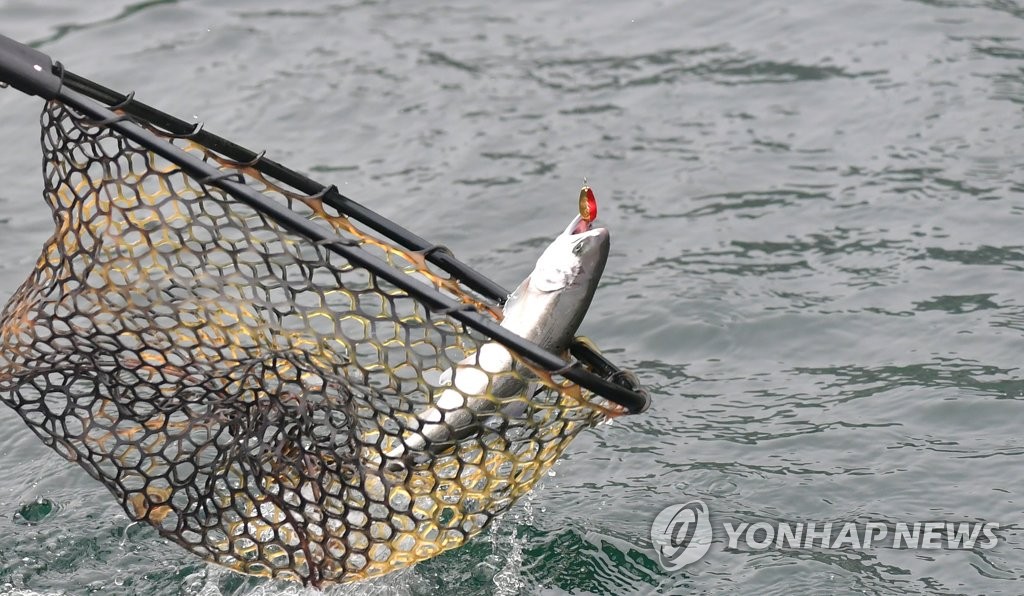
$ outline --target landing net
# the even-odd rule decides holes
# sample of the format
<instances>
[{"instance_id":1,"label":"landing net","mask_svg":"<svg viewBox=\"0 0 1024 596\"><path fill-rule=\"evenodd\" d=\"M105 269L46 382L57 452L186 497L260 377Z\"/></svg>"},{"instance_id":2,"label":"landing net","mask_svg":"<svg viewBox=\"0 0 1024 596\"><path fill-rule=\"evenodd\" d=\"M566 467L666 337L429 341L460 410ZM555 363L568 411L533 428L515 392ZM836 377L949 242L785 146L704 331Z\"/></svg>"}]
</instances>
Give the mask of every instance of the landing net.
<instances>
[{"instance_id":1,"label":"landing net","mask_svg":"<svg viewBox=\"0 0 1024 596\"><path fill-rule=\"evenodd\" d=\"M247 164L234 162L187 136L177 137L144 122L138 124L221 172L202 180L101 122L93 121L60 100L50 99L41 114L45 193L56 226L31 274L3 310L0 329L0 396L47 445L106 485L131 519L143 522L200 557L244 573L287 579L318 586L383 574L463 544L530 490L580 431L625 410L560 377L552 377L517 356L515 369L499 374L516 377L525 390L511 397L496 398L489 422L451 448L410 467L389 466L388 454L448 385L440 377L491 340L373 272L300 235L216 187L217 180L237 180L335 235L328 241L362 251L473 310L499 320L501 310L427 262L422 254L405 250L340 214L319 197L295 192Z\"/></svg>"}]
</instances>

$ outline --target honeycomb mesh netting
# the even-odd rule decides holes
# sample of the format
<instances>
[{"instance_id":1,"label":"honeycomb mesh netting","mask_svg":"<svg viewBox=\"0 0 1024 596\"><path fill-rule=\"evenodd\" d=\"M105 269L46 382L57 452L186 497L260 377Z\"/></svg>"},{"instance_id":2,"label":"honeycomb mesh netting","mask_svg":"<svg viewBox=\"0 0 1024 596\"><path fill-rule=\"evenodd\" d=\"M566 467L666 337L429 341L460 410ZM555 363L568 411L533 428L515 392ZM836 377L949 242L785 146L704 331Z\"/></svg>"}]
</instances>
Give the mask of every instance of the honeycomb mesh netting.
<instances>
[{"instance_id":1,"label":"honeycomb mesh netting","mask_svg":"<svg viewBox=\"0 0 1024 596\"><path fill-rule=\"evenodd\" d=\"M389 454L418 423L417 415L456 385L443 373L472 358L490 340L414 299L405 291L278 224L111 129L91 121L59 101L48 102L42 116L45 193L56 227L30 276L5 306L0 329L0 395L44 442L104 484L132 519L144 522L198 556L244 573L282 578L319 586L382 574L459 546L530 490L581 430L623 412L572 383L547 376L516 357L510 372L521 389L512 395L485 394L499 423L486 424L448 449L410 466L388 466ZM498 320L501 311L468 293L422 258L372 234L315 198L291 191L247 165L232 162L185 137L174 137L148 126L184 150L335 233L337 240L379 257L394 268ZM504 402L522 403L514 416Z\"/></svg>"}]
</instances>

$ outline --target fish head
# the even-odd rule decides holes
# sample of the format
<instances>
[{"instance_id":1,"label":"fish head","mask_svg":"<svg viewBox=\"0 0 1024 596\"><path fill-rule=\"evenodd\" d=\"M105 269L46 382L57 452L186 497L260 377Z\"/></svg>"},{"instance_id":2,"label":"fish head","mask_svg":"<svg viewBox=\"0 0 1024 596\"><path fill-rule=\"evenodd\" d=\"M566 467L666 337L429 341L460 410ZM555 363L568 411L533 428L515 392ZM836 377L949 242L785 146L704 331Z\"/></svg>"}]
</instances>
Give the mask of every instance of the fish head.
<instances>
[{"instance_id":1,"label":"fish head","mask_svg":"<svg viewBox=\"0 0 1024 596\"><path fill-rule=\"evenodd\" d=\"M591 303L601 278L608 257L610 241L608 229L594 227L590 221L577 216L563 232L555 237L537 261L532 272L510 296L504 307L503 327L551 351L559 352L567 348L580 325Z\"/></svg>"},{"instance_id":2,"label":"fish head","mask_svg":"<svg viewBox=\"0 0 1024 596\"><path fill-rule=\"evenodd\" d=\"M529 279L531 289L541 292L571 292L592 296L601 278L608 256L610 244L610 238L607 228L594 227L592 223L577 215L564 232L556 237L539 258Z\"/></svg>"}]
</instances>

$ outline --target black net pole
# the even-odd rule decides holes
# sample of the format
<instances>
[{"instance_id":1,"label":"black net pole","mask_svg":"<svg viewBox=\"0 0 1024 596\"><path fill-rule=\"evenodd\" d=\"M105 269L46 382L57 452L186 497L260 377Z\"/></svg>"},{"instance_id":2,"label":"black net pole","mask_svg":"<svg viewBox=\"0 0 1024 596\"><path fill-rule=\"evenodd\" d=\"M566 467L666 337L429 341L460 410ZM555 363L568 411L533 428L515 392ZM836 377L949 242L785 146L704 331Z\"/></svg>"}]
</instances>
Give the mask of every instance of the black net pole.
<instances>
[{"instance_id":1,"label":"black net pole","mask_svg":"<svg viewBox=\"0 0 1024 596\"><path fill-rule=\"evenodd\" d=\"M152 122L174 134L185 134L232 159L261 166L264 172L308 194L323 193L325 201L346 214L414 250L428 251L427 257L470 287L495 300L507 296L504 289L434 245L329 188L237 145L135 101L131 95L119 94L66 71L46 55L0 35L0 78L24 93L50 99L58 99L176 164L205 184L216 187L296 233L324 245L331 251L371 271L409 293L436 312L441 312L507 347L550 372L554 372L634 413L645 411L650 403L649 396L638 387L634 389L602 378L577 363L570 363L505 329L492 320L400 272L358 248L331 241L334 236L331 232L265 197L245 184L222 176L220 171L132 121L127 115L154 118ZM611 364L586 346L574 343L574 352L604 366ZM99 99L82 91L123 103L124 114L116 113ZM618 380L629 380L619 374Z\"/></svg>"}]
</instances>

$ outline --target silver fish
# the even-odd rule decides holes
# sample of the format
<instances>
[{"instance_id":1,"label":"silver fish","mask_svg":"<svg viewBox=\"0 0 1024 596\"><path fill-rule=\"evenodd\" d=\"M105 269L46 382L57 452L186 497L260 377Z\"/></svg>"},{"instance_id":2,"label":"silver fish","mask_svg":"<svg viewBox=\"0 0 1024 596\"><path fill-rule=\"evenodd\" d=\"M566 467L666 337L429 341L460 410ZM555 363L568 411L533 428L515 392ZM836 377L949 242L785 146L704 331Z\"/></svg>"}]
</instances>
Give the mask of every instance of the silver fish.
<instances>
[{"instance_id":1,"label":"silver fish","mask_svg":"<svg viewBox=\"0 0 1024 596\"><path fill-rule=\"evenodd\" d=\"M501 326L558 355L567 350L591 303L607 260L610 241L607 229L595 227L578 215L564 231L545 249L531 273L512 293L504 306ZM524 411L531 389L520 374L511 373L515 362L510 352L498 342L487 342L479 350L442 374L441 382L449 385L436 400L433 406L417 415L417 425L406 430L399 445L384 454L388 470L398 471L420 463L452 447L455 443L480 431L482 425L492 425L505 418L495 412L499 402L504 404L501 415L514 416Z\"/></svg>"}]
</instances>

